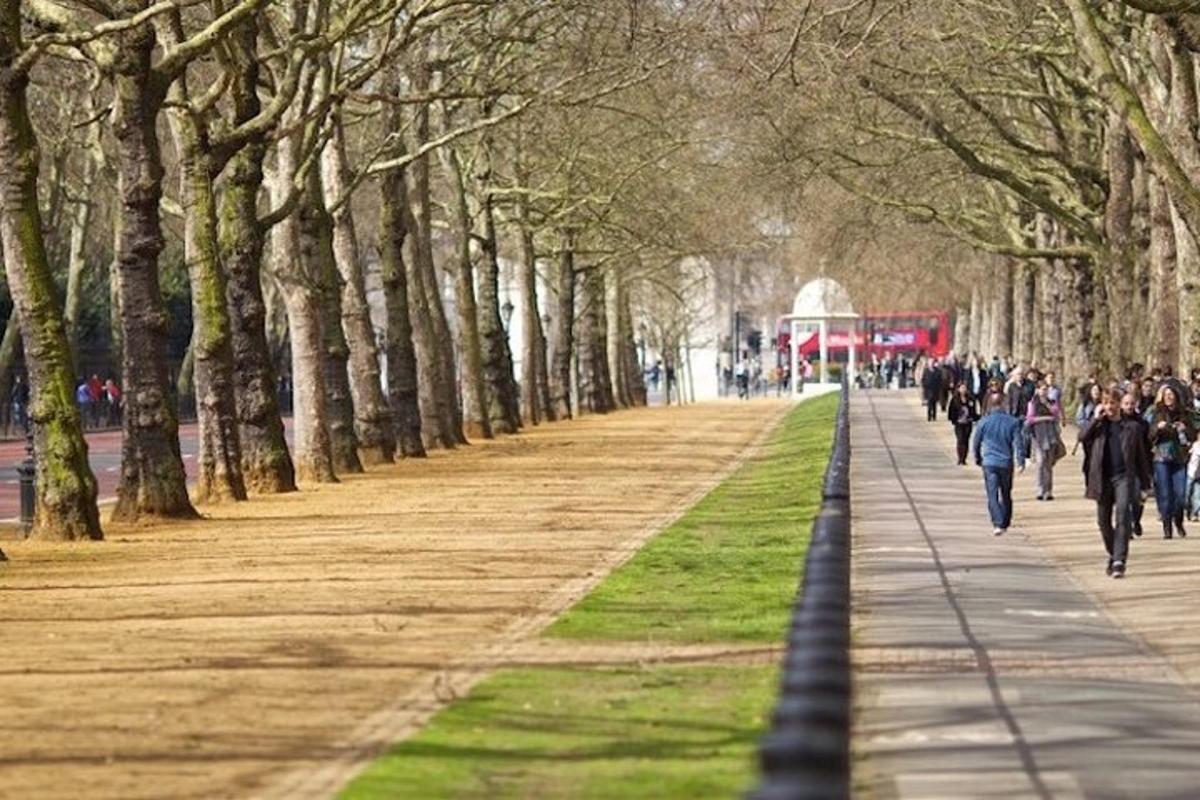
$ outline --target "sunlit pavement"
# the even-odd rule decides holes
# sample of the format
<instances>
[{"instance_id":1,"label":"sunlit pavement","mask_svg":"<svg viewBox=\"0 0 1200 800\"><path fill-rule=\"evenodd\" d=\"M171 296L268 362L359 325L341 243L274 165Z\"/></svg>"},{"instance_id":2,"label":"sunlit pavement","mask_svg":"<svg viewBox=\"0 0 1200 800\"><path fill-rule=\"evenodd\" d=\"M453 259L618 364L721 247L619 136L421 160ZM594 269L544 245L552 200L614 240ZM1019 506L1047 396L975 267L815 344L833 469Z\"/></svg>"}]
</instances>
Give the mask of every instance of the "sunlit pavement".
<instances>
[{"instance_id":1,"label":"sunlit pavement","mask_svg":"<svg viewBox=\"0 0 1200 800\"><path fill-rule=\"evenodd\" d=\"M1075 460L1062 466L1061 502L1036 503L1029 473L1017 480L1015 526L1005 537L994 537L987 517L979 469L955 466L948 423L927 423L910 392L852 393L852 478L854 561L854 663L856 683L855 783L877 797L1188 797L1200 786L1200 706L1175 665L1147 643L1137 628L1150 617L1114 620L1109 607L1124 607L1126 595L1157 596L1161 606L1167 577L1155 583L1139 554L1165 542L1135 542L1130 574L1122 581L1106 580L1092 504L1082 501ZM1066 524L1073 547L1086 562L1090 586L1073 573L1079 559L1042 546L1040 532L1053 520ZM1190 608L1190 598L1176 596L1174 606Z\"/></svg>"}]
</instances>

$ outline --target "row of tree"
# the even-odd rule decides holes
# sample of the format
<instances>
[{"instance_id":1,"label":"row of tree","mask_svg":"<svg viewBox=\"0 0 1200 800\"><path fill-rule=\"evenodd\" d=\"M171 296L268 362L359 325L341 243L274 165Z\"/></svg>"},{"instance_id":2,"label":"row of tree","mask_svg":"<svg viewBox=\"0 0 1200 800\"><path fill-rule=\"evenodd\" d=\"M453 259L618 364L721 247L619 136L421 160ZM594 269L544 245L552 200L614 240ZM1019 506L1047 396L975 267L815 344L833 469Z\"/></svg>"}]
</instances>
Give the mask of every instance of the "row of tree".
<instances>
[{"instance_id":1,"label":"row of tree","mask_svg":"<svg viewBox=\"0 0 1200 800\"><path fill-rule=\"evenodd\" d=\"M954 256L905 273L906 280L959 306L960 349L1035 360L1076 382L1094 370L1112 375L1134 361L1184 368L1200 364L1200 104L1197 99L1197 56L1200 52L1200 4L1192 0L1002 0L998 2L797 2L745 14L735 49L755 78L744 104L763 121L756 138L773 149L766 156L792 186L836 194L961 245ZM887 279L887 259L874 264L870 280ZM872 236L860 227L859 241Z\"/></svg>"},{"instance_id":2,"label":"row of tree","mask_svg":"<svg viewBox=\"0 0 1200 800\"><path fill-rule=\"evenodd\" d=\"M688 257L728 251L746 232L715 233L710 223L723 198L696 191L728 179L713 174L713 132L704 119L705 89L693 81L705 62L696 49L715 4L445 0L4 0L0 5L0 226L6 275L14 309L5 343L21 342L33 392L31 409L38 476L35 536L71 539L101 537L97 498L73 391L82 309L105 292L124 391L123 444L115 519L195 516L194 501L215 502L288 491L370 466L551 420L645 402L635 329L669 352L678 345L679 331L653 327L663 304L679 306ZM178 399L167 354L166 284L180 278L190 299L192 332L186 365L201 434L196 483L189 497L179 443ZM521 375L516 375L501 305L500 279L506 262L513 264L522 315ZM275 392L281 368L294 386L294 442L289 448ZM379 274L383 337L372 318L370 278Z\"/></svg>"}]
</instances>

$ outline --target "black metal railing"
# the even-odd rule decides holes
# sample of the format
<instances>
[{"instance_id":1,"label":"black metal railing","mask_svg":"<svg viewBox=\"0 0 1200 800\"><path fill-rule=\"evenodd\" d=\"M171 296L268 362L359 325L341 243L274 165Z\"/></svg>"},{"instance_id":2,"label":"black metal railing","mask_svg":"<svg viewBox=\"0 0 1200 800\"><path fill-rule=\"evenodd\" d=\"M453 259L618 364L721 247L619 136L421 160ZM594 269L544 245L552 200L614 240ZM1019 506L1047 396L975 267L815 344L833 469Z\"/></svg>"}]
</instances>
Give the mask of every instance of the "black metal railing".
<instances>
[{"instance_id":1,"label":"black metal railing","mask_svg":"<svg viewBox=\"0 0 1200 800\"><path fill-rule=\"evenodd\" d=\"M849 391L843 380L830 460L825 475L821 508L814 523L802 581L789 632L779 698L772 715L770 730L759 744L761 782L749 796L755 800L804 800L848 798L850 794L851 676L849 654L850 580Z\"/></svg>"}]
</instances>

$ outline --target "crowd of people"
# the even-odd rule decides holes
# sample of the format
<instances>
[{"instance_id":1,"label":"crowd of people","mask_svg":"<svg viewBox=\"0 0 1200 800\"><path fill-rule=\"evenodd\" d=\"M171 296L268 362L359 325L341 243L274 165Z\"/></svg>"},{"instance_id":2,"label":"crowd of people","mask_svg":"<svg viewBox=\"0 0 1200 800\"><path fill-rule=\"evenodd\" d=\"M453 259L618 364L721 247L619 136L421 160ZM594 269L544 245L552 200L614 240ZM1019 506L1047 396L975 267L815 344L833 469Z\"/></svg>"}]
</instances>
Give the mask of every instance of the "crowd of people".
<instances>
[{"instance_id":1,"label":"crowd of people","mask_svg":"<svg viewBox=\"0 0 1200 800\"><path fill-rule=\"evenodd\" d=\"M119 426L121 422L122 406L122 392L113 377L103 381L94 373L89 379L80 378L75 389L76 402L85 428L99 428Z\"/></svg>"},{"instance_id":2,"label":"crowd of people","mask_svg":"<svg viewBox=\"0 0 1200 800\"><path fill-rule=\"evenodd\" d=\"M1126 574L1131 540L1141 536L1144 506L1153 496L1164 540L1187 536L1185 522L1200 519L1200 446L1196 439L1200 413L1200 369L1193 370L1187 382L1174 375L1170 368L1147 369L1134 363L1120 380L1104 381L1094 374L1079 388L1074 417L1075 441L1070 452L1083 451L1082 466L1087 498L1096 502L1097 523L1107 555L1106 574L1118 579ZM994 356L989 362L974 354L968 358L919 359L915 370L929 422L944 410L955 430L958 463L966 466L970 457L982 470L993 535L1003 535L1011 525L1013 513L1012 489L1014 471L1024 471L1027 459L1035 463L1037 501L1054 500L1054 468L1066 455L1066 399L1054 374Z\"/></svg>"}]
</instances>

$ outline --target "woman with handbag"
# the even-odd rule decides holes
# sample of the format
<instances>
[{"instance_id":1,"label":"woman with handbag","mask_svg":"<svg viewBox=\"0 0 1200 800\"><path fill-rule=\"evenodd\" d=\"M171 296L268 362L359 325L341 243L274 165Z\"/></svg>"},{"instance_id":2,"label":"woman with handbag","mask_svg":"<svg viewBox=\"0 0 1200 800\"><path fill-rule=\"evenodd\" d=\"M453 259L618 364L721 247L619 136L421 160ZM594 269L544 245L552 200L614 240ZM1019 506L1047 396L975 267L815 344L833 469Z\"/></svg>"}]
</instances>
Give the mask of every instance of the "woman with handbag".
<instances>
[{"instance_id":1,"label":"woman with handbag","mask_svg":"<svg viewBox=\"0 0 1200 800\"><path fill-rule=\"evenodd\" d=\"M1181 538L1187 535L1183 525L1187 485L1186 473L1190 447L1197 437L1189 412L1184 408L1178 393L1172 385L1166 384L1160 388L1152 411L1147 412L1150 442L1153 448L1153 466L1155 497L1165 539L1171 539L1176 531Z\"/></svg>"},{"instance_id":2,"label":"woman with handbag","mask_svg":"<svg viewBox=\"0 0 1200 800\"><path fill-rule=\"evenodd\" d=\"M1059 421L1061 417L1061 410L1059 404L1050 398L1050 386L1044 382L1039 384L1034 395L1027 404L1025 419L1033 456L1037 467L1037 500L1053 500L1053 471L1056 461L1066 453L1059 434Z\"/></svg>"}]
</instances>

